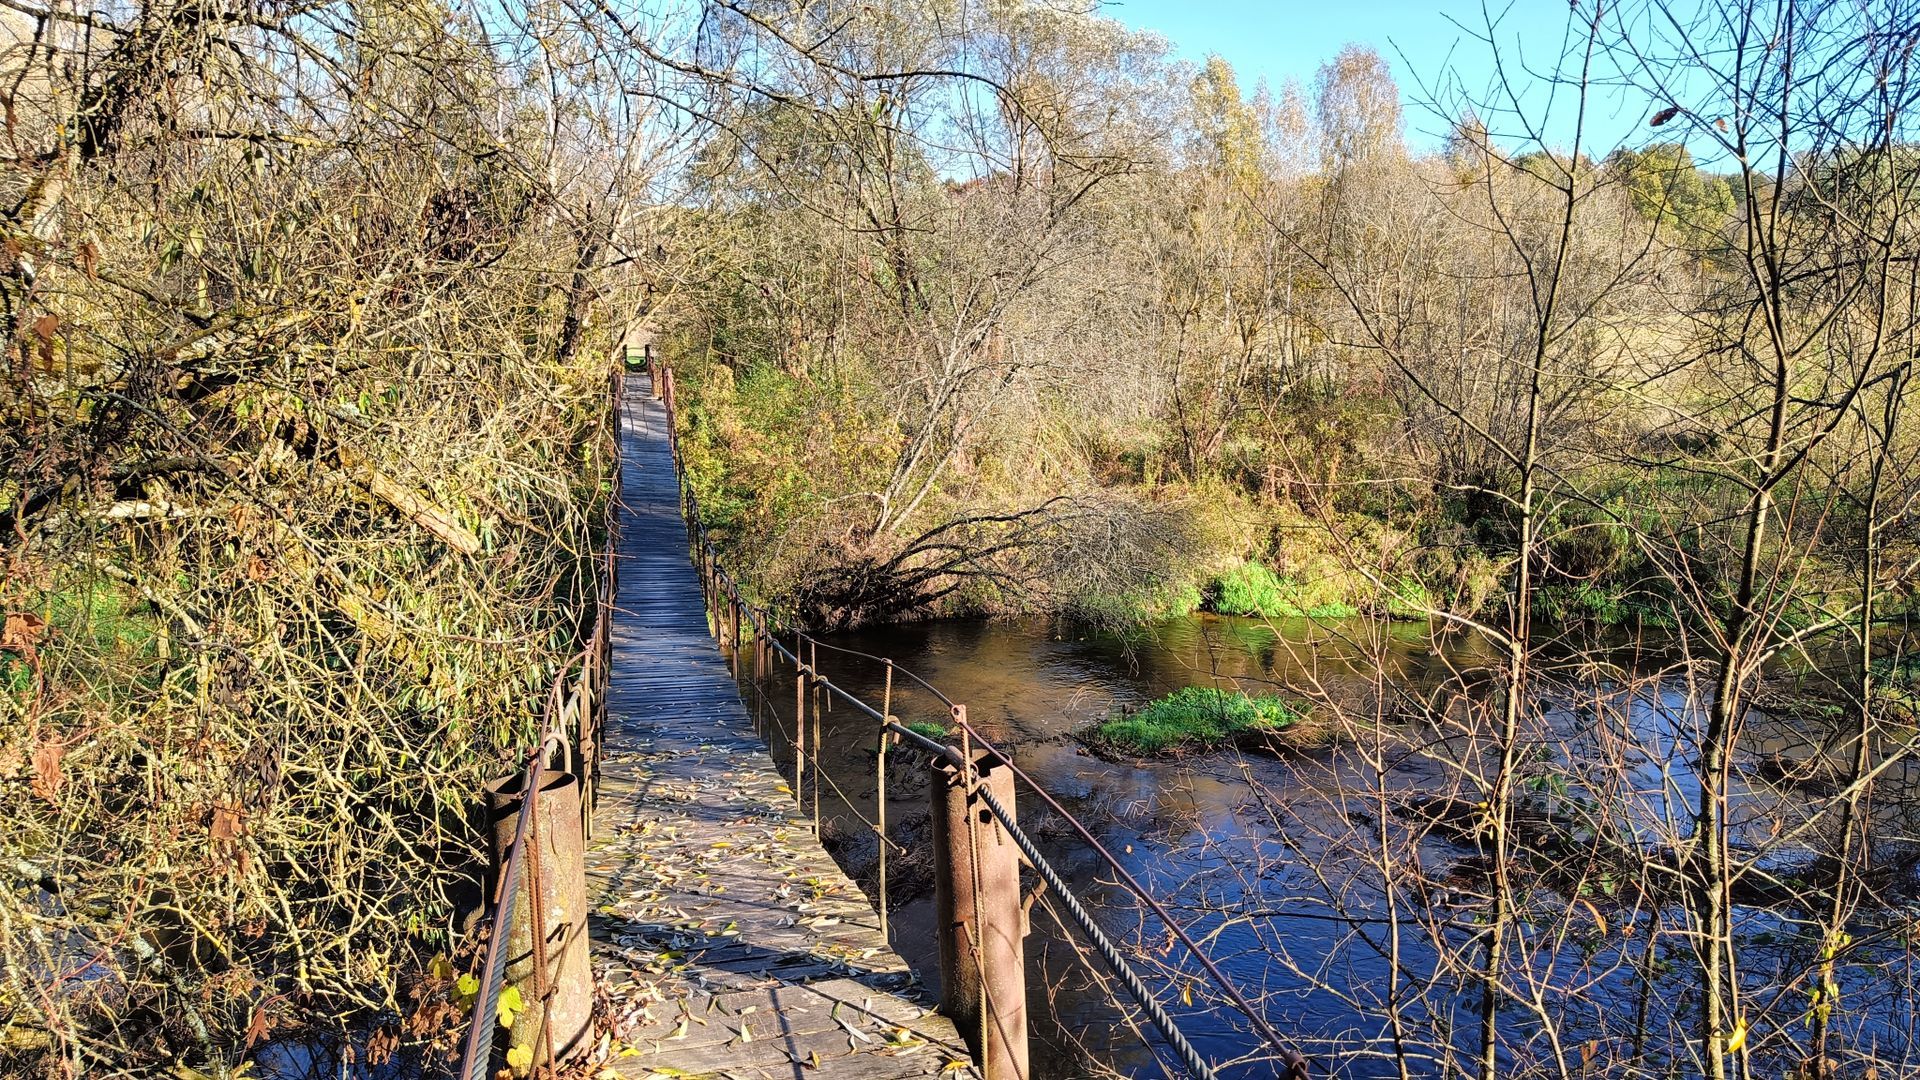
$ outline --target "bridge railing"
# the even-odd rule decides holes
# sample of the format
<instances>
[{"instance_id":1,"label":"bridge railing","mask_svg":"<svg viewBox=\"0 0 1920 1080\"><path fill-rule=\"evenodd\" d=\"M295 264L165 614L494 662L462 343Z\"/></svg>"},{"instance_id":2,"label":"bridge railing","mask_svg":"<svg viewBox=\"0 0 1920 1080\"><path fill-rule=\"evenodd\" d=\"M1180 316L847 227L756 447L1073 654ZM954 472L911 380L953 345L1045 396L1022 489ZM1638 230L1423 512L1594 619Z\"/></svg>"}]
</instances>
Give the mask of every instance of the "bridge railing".
<instances>
[{"instance_id":1,"label":"bridge railing","mask_svg":"<svg viewBox=\"0 0 1920 1080\"><path fill-rule=\"evenodd\" d=\"M763 684L780 665L792 670L795 683L795 726L782 734L794 751L793 793L819 828L820 783L824 780L850 808L853 802L820 765L821 714L837 701L874 721L876 738L876 820L861 819L877 833L880 858L877 880L879 918L883 934L887 926L887 750L905 743L923 752L934 766L935 884L941 934L943 1009L962 1027L991 1080L1002 1076L1009 1034L993 999L1020 995L1018 1064L1005 1073L1025 1076L1024 976L1018 955L983 947L1002 935L1024 935L1026 910L1034 898L967 896L968 886L1009 880L982 870L982 859L1003 836L1052 893L1120 986L1192 1077L1213 1080L1214 1071L1079 897L1018 822L1012 799L1015 780L1049 807L1110 871L1121 886L1158 919L1235 1011L1243 1014L1277 1066L1276 1074L1294 1080L1309 1077L1309 1061L1271 1024L1173 915L1076 816L968 721L966 707L894 660L823 642L804 631L780 627L768 611L751 602L721 559L685 473L678 438L678 403L672 367L654 362L651 391L666 406L666 424L692 556L700 577L711 629L740 679L744 657L750 657L753 684ZM883 668L882 700L877 707L820 674L820 649L867 659ZM908 688L930 695L948 714L948 741L932 738L903 724L893 710L897 691ZM994 926L990 909L1006 911L1011 902L1016 926ZM980 835L982 817L995 829L992 837ZM995 957L1018 969L992 971ZM1010 880L1018 893L1017 865ZM812 804L806 807L809 778Z\"/></svg>"},{"instance_id":2,"label":"bridge railing","mask_svg":"<svg viewBox=\"0 0 1920 1080\"><path fill-rule=\"evenodd\" d=\"M491 800L512 808L511 815L494 823L495 867L483 914L487 946L476 972L471 1017L455 1074L458 1080L488 1080L495 1075L498 1023L518 1012L519 1020L509 1028L507 1062L518 1075L553 1065L577 1050L590 1019L592 990L586 964L585 905L577 900L568 912L546 910L554 896L584 891L584 839L590 833L595 782L605 727L613 611L617 590L624 368L617 364L609 377L612 480L602 523L605 551L594 557L594 611L586 642L554 676L543 710L539 736L519 775L489 788ZM501 1012L500 1004L510 989L520 995L520 1007ZM581 843L555 839L570 836Z\"/></svg>"}]
</instances>

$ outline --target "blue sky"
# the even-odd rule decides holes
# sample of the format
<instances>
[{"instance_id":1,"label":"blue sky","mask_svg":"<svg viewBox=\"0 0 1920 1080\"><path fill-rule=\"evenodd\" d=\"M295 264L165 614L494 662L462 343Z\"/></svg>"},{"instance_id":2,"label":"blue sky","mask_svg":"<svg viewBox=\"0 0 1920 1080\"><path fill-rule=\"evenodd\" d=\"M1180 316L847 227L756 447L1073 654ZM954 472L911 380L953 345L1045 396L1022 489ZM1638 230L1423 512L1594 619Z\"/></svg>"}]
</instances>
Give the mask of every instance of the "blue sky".
<instances>
[{"instance_id":1,"label":"blue sky","mask_svg":"<svg viewBox=\"0 0 1920 1080\"><path fill-rule=\"evenodd\" d=\"M1511 77L1531 83L1533 109L1545 104L1545 86L1516 67L1546 68L1557 58L1568 29L1569 4L1564 0L1490 0L1488 7L1458 0L1105 0L1100 13L1135 28L1150 30L1170 40L1177 56L1197 61L1216 53L1233 65L1248 92L1262 78L1275 90L1292 77L1310 94L1315 70L1349 41L1372 46L1391 63L1404 98L1408 141L1420 150L1437 147L1446 124L1420 102L1432 99L1419 87L1453 98L1463 89L1477 96L1488 86L1492 73L1488 46L1466 31L1482 32L1489 11L1498 21L1495 38L1509 62ZM1619 140L1638 137L1652 108L1635 94L1631 99L1603 99L1590 108L1587 149L1603 151ZM1549 127L1554 142L1570 139L1570 102ZM1489 126L1499 135L1505 125L1489 116Z\"/></svg>"}]
</instances>

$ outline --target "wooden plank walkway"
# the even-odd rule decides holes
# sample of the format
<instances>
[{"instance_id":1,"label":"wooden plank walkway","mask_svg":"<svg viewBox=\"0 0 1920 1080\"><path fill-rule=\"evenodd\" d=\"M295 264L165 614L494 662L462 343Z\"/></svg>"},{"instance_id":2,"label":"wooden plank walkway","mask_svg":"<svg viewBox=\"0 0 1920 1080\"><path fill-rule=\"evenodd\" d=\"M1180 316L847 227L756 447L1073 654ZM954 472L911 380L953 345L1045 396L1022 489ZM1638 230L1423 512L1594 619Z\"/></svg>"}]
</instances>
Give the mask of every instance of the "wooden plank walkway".
<instances>
[{"instance_id":1,"label":"wooden plank walkway","mask_svg":"<svg viewBox=\"0 0 1920 1080\"><path fill-rule=\"evenodd\" d=\"M697 579L689 559L665 428L665 411L638 376L628 382L620 577L613 631L609 716L593 842L587 854L595 983L611 1033L609 1067L622 1076L875 1080L936 1075L952 1080L975 1075L954 1026L923 1003L905 963L888 947L869 902L823 850L753 727L708 627Z\"/></svg>"}]
</instances>

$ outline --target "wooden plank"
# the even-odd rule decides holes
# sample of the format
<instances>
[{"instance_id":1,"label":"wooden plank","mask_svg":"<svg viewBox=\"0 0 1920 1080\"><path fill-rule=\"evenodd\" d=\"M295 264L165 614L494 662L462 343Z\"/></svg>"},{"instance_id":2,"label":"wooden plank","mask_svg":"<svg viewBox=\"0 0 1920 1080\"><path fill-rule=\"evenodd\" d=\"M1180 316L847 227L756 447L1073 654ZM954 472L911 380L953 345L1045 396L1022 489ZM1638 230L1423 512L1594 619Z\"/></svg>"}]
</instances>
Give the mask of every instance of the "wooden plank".
<instances>
[{"instance_id":1,"label":"wooden plank","mask_svg":"<svg viewBox=\"0 0 1920 1080\"><path fill-rule=\"evenodd\" d=\"M588 854L595 972L615 1051L605 1064L621 1076L691 1075L878 1080L941 1074L949 1080L973 1076L970 1067L941 1071L967 1054L951 1022L928 1009L906 965L881 936L872 906L821 847L754 729L712 637L678 509L663 408L637 378L628 388L619 591L616 598L608 719L593 845Z\"/></svg>"}]
</instances>

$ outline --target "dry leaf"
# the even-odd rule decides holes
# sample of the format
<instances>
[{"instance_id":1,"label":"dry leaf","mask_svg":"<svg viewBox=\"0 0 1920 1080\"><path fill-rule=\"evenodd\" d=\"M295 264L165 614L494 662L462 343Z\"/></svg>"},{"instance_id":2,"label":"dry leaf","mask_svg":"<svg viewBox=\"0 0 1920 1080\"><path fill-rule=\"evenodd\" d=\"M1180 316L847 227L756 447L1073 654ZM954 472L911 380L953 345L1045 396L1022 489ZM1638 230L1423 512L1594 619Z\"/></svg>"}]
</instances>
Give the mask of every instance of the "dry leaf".
<instances>
[{"instance_id":1,"label":"dry leaf","mask_svg":"<svg viewBox=\"0 0 1920 1080\"><path fill-rule=\"evenodd\" d=\"M58 805L58 793L63 781L61 765L65 748L64 744L56 741L46 741L37 746L31 753L30 759L34 776L30 785L33 793L53 804Z\"/></svg>"},{"instance_id":2,"label":"dry leaf","mask_svg":"<svg viewBox=\"0 0 1920 1080\"><path fill-rule=\"evenodd\" d=\"M57 316L49 314L37 318L32 325L33 332L40 340L39 352L42 364L50 368L54 360L55 341L61 322Z\"/></svg>"},{"instance_id":3,"label":"dry leaf","mask_svg":"<svg viewBox=\"0 0 1920 1080\"><path fill-rule=\"evenodd\" d=\"M45 638L47 624L44 619L30 612L8 613L0 632L0 648L17 652L30 659L34 658L39 642Z\"/></svg>"},{"instance_id":4,"label":"dry leaf","mask_svg":"<svg viewBox=\"0 0 1920 1080\"><path fill-rule=\"evenodd\" d=\"M257 1007L253 1010L246 1034L246 1049L250 1050L270 1037L271 1027L264 1008Z\"/></svg>"}]
</instances>

